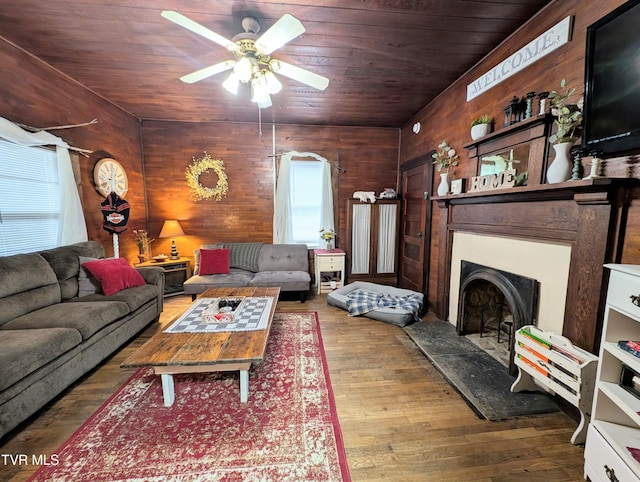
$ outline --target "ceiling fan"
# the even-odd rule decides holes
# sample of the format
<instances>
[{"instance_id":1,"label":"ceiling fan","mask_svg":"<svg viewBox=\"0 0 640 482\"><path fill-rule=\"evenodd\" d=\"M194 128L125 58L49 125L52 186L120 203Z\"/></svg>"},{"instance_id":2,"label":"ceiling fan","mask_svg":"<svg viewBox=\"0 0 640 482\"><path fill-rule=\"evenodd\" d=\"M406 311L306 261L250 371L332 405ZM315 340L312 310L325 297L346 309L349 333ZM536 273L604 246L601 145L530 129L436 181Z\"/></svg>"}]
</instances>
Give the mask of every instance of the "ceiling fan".
<instances>
[{"instance_id":1,"label":"ceiling fan","mask_svg":"<svg viewBox=\"0 0 640 482\"><path fill-rule=\"evenodd\" d=\"M271 95L281 91L282 85L274 73L290 78L319 90L323 90L329 85L329 79L300 67L270 57L271 53L302 34L306 30L299 20L289 14L285 14L273 25L258 38L260 26L256 19L246 16L242 21L242 26L245 32L236 35L230 40L175 11L165 10L161 15L171 21L224 47L233 53L237 60L227 60L185 75L179 79L186 83L193 83L214 75L231 70L230 76L223 82L223 88L236 95L240 83L251 83L252 99L261 109L272 106Z\"/></svg>"}]
</instances>

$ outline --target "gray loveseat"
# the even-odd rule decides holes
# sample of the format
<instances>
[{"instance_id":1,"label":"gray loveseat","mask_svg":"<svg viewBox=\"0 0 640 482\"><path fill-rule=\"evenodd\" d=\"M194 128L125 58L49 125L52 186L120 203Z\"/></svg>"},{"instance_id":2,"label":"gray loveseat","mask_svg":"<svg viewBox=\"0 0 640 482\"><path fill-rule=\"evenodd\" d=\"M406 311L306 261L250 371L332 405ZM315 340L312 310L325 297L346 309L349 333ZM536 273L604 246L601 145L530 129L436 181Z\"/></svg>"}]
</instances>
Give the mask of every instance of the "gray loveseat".
<instances>
[{"instance_id":1,"label":"gray loveseat","mask_svg":"<svg viewBox=\"0 0 640 482\"><path fill-rule=\"evenodd\" d=\"M79 297L79 277L85 273L80 267L80 257L97 258L104 257L104 250L100 244L89 241L33 253L0 257L0 438L6 434L54 398L67 387L102 361L151 322L158 319L163 307L164 271L160 267L138 268L146 284L122 290L110 296L99 293Z\"/></svg>"},{"instance_id":2,"label":"gray loveseat","mask_svg":"<svg viewBox=\"0 0 640 482\"><path fill-rule=\"evenodd\" d=\"M220 287L239 287L248 286L271 287L280 287L281 291L300 292L300 299L303 303L310 288L311 278L309 271L308 247L303 244L227 243L201 245L201 249L214 249L224 247L230 249L230 274L203 275L199 274L200 258L199 249L194 252L195 260L194 275L184 283L184 292L194 297L209 288Z\"/></svg>"}]
</instances>

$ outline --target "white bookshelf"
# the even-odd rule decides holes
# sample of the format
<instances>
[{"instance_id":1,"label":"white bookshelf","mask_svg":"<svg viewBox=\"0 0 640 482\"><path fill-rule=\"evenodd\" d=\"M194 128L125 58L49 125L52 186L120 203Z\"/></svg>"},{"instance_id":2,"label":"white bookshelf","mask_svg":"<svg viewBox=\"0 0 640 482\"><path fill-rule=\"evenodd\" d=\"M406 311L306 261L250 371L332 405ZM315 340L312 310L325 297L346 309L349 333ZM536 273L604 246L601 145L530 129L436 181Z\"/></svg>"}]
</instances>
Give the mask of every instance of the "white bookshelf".
<instances>
[{"instance_id":1,"label":"white bookshelf","mask_svg":"<svg viewBox=\"0 0 640 482\"><path fill-rule=\"evenodd\" d=\"M634 301L634 297L640 296L640 266L608 264L610 275L600 351L600 358L596 375L596 383L590 424L585 445L585 478L589 478L592 482L602 481L637 482L640 477L640 435L640 399L620 386L623 365L640 374L640 359L618 347L617 342L621 340L640 341L640 301ZM633 449L637 449L636 458Z\"/></svg>"}]
</instances>

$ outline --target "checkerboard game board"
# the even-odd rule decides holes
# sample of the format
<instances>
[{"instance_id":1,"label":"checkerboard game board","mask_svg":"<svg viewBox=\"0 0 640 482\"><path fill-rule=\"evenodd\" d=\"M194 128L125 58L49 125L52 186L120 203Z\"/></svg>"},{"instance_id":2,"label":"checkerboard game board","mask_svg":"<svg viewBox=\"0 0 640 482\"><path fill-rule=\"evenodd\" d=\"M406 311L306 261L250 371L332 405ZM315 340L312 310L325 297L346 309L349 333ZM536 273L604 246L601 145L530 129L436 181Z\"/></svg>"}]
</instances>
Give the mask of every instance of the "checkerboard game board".
<instances>
[{"instance_id":1,"label":"checkerboard game board","mask_svg":"<svg viewBox=\"0 0 640 482\"><path fill-rule=\"evenodd\" d=\"M211 333L233 331L255 331L265 329L268 323L269 315L273 301L272 297L246 297L233 321L228 323L204 323L202 320L202 313L210 306L218 303L219 298L203 298L196 300L186 312L168 328L163 332L168 333Z\"/></svg>"}]
</instances>

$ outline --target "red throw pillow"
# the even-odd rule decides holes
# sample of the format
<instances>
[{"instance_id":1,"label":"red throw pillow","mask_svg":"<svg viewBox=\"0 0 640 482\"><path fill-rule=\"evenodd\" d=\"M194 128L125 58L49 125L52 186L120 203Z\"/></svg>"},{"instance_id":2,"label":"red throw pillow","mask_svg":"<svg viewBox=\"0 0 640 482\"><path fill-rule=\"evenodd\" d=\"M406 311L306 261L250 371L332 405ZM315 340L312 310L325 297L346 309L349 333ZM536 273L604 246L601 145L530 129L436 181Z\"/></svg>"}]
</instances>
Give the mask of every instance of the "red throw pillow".
<instances>
[{"instance_id":1,"label":"red throw pillow","mask_svg":"<svg viewBox=\"0 0 640 482\"><path fill-rule=\"evenodd\" d=\"M205 249L200 249L200 275L226 274L230 273L230 248L222 248L220 249L213 249L209 250Z\"/></svg>"},{"instance_id":2,"label":"red throw pillow","mask_svg":"<svg viewBox=\"0 0 640 482\"><path fill-rule=\"evenodd\" d=\"M101 284L104 294L108 296L116 293L126 288L140 286L146 284L144 279L137 270L132 267L126 259L122 258L116 258L112 259L104 259L86 262L82 264Z\"/></svg>"}]
</instances>

